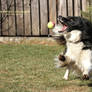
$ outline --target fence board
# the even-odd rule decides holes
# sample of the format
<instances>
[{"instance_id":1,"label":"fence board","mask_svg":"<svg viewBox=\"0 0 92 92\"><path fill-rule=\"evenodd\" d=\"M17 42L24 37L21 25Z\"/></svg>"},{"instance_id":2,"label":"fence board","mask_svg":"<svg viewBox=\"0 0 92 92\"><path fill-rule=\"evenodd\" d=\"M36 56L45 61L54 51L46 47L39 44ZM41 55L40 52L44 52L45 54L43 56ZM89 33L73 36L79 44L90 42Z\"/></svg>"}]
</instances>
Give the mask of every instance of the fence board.
<instances>
[{"instance_id":1,"label":"fence board","mask_svg":"<svg viewBox=\"0 0 92 92\"><path fill-rule=\"evenodd\" d=\"M31 24L30 20L31 22L30 17L30 6L31 2L29 0L25 0L24 3L24 8L25 14L24 12L25 20L25 35L27 36L31 36L31 29L30 22Z\"/></svg>"},{"instance_id":2,"label":"fence board","mask_svg":"<svg viewBox=\"0 0 92 92\"><path fill-rule=\"evenodd\" d=\"M22 0L16 0L16 9L17 21L17 35L20 36L24 35L24 30L23 17L23 12L22 14L23 11ZM20 25L21 25L21 26L20 27Z\"/></svg>"},{"instance_id":3,"label":"fence board","mask_svg":"<svg viewBox=\"0 0 92 92\"><path fill-rule=\"evenodd\" d=\"M68 16L73 16L73 1L72 0L68 0Z\"/></svg>"},{"instance_id":4,"label":"fence board","mask_svg":"<svg viewBox=\"0 0 92 92\"><path fill-rule=\"evenodd\" d=\"M56 4L56 0L49 0L49 20L55 22L56 24L56 6L55 8ZM49 33L51 34L49 35L53 34L51 30L50 31Z\"/></svg>"},{"instance_id":5,"label":"fence board","mask_svg":"<svg viewBox=\"0 0 92 92\"><path fill-rule=\"evenodd\" d=\"M32 35L39 35L39 11L38 0L32 0L31 4L32 16Z\"/></svg>"},{"instance_id":6,"label":"fence board","mask_svg":"<svg viewBox=\"0 0 92 92\"><path fill-rule=\"evenodd\" d=\"M47 0L40 0L40 13L41 25L41 35L48 35L48 28L46 26L48 22L48 17L47 4Z\"/></svg>"},{"instance_id":7,"label":"fence board","mask_svg":"<svg viewBox=\"0 0 92 92\"><path fill-rule=\"evenodd\" d=\"M15 24L14 22L15 26L16 35L17 37L17 18L16 11L16 7L17 3L16 5L16 0L14 0L14 20Z\"/></svg>"},{"instance_id":8,"label":"fence board","mask_svg":"<svg viewBox=\"0 0 92 92\"><path fill-rule=\"evenodd\" d=\"M66 17L67 15L67 9L66 0L63 0L63 5L61 11L62 16Z\"/></svg>"},{"instance_id":9,"label":"fence board","mask_svg":"<svg viewBox=\"0 0 92 92\"><path fill-rule=\"evenodd\" d=\"M15 21L14 12L12 14L11 12L11 16L9 13L9 25L8 23L9 29L9 36L15 36L16 34L15 25ZM10 7L9 11L14 11L14 6L14 2L9 0L8 2L8 4L9 2L8 7Z\"/></svg>"},{"instance_id":10,"label":"fence board","mask_svg":"<svg viewBox=\"0 0 92 92\"><path fill-rule=\"evenodd\" d=\"M2 33L2 13L0 13L0 36ZM2 4L1 0L0 1L0 11L2 11Z\"/></svg>"},{"instance_id":11,"label":"fence board","mask_svg":"<svg viewBox=\"0 0 92 92\"><path fill-rule=\"evenodd\" d=\"M82 11L84 11L85 12L87 8L87 0L82 0Z\"/></svg>"},{"instance_id":12,"label":"fence board","mask_svg":"<svg viewBox=\"0 0 92 92\"><path fill-rule=\"evenodd\" d=\"M80 0L75 0L74 3L74 16L81 16L81 12L79 11L81 11Z\"/></svg>"},{"instance_id":13,"label":"fence board","mask_svg":"<svg viewBox=\"0 0 92 92\"><path fill-rule=\"evenodd\" d=\"M2 35L6 35L4 36L8 35L8 26L9 18L8 20L9 17L7 15L7 3L6 2L8 1L4 0L5 1L1 0L2 4L2 9L3 13L2 16L3 18L2 19L3 23L2 21L2 26L3 30L2 31Z\"/></svg>"},{"instance_id":14,"label":"fence board","mask_svg":"<svg viewBox=\"0 0 92 92\"><path fill-rule=\"evenodd\" d=\"M63 6L62 8L63 4L63 0L58 0L58 16L62 14L62 10Z\"/></svg>"}]
</instances>

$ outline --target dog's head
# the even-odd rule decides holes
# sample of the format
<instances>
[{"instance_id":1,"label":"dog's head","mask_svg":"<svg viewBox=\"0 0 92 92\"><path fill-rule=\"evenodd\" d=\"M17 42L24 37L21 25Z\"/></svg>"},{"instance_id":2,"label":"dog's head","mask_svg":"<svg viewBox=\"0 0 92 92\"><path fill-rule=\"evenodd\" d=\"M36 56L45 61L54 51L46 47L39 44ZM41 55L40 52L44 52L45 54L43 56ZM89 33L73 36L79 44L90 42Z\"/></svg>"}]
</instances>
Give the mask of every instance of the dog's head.
<instances>
[{"instance_id":1,"label":"dog's head","mask_svg":"<svg viewBox=\"0 0 92 92\"><path fill-rule=\"evenodd\" d=\"M62 25L58 25L61 26L61 29L58 30L54 29L53 31L56 35L61 36L62 35L65 37L66 41L76 42L79 41L85 42L83 43L88 46L91 45L92 45L92 26L91 21L90 23L87 19L80 17L69 17L71 16L64 18L66 17L59 16L58 19L61 24Z\"/></svg>"}]
</instances>

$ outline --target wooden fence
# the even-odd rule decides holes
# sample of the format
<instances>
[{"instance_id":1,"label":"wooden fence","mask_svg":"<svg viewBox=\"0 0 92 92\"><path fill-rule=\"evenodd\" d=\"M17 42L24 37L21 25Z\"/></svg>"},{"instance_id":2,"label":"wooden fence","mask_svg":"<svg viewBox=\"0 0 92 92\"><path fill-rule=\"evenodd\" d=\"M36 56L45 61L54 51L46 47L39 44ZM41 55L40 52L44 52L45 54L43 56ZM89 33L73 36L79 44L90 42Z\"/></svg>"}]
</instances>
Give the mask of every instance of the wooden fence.
<instances>
[{"instance_id":1,"label":"wooden fence","mask_svg":"<svg viewBox=\"0 0 92 92\"><path fill-rule=\"evenodd\" d=\"M49 30L48 31L47 25L48 21L52 21L57 22L56 18L57 20L58 15L67 16L81 16L81 11L86 11L87 6L91 3L88 2L92 2L91 0L90 1L86 0L0 0L0 36L30 36L48 36L53 33Z\"/></svg>"}]
</instances>

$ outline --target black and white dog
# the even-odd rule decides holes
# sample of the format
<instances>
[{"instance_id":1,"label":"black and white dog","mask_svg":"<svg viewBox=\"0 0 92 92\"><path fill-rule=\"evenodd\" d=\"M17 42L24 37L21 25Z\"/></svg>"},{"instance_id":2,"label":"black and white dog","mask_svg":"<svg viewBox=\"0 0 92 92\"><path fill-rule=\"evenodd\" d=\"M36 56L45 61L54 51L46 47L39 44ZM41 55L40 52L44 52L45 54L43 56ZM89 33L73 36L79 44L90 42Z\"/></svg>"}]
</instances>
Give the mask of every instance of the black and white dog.
<instances>
[{"instance_id":1,"label":"black and white dog","mask_svg":"<svg viewBox=\"0 0 92 92\"><path fill-rule=\"evenodd\" d=\"M56 63L57 67L61 67L66 66L67 68L66 72L64 76L64 79L67 80L69 75L69 73L71 69L76 71L78 73L82 74L82 78L86 80L90 78L92 74L92 26L91 21L90 23L87 19L80 17L70 17L64 18L66 17L59 16L58 20L60 21L60 25L56 25L53 29L54 35L55 33L54 37L60 42L62 42L62 37L64 42L65 40L66 48L66 49L64 53L60 53L55 60L56 60Z\"/></svg>"}]
</instances>

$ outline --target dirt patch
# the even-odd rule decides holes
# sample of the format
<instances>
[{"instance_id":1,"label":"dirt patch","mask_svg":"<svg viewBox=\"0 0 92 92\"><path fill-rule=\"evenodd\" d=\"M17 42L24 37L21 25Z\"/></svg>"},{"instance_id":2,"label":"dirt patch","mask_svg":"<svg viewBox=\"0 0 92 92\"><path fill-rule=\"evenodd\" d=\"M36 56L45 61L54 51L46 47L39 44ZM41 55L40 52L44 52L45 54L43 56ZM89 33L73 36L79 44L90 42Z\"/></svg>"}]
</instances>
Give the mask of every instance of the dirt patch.
<instances>
[{"instance_id":1,"label":"dirt patch","mask_svg":"<svg viewBox=\"0 0 92 92\"><path fill-rule=\"evenodd\" d=\"M0 43L8 44L9 43L23 44L35 44L48 45L52 46L55 45L59 45L57 43L53 38L49 37L0 37Z\"/></svg>"}]
</instances>

